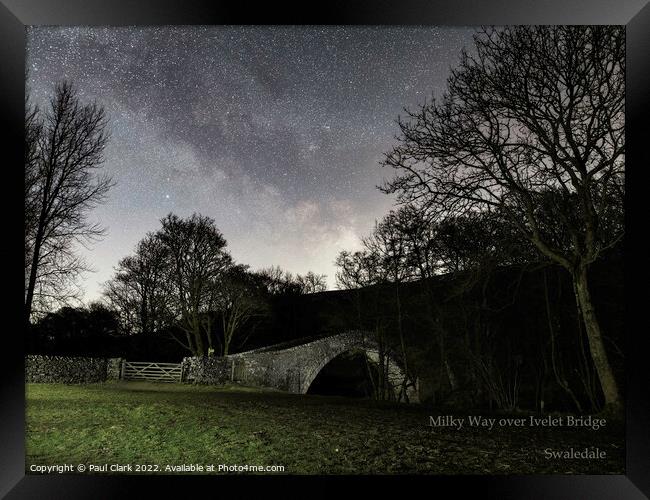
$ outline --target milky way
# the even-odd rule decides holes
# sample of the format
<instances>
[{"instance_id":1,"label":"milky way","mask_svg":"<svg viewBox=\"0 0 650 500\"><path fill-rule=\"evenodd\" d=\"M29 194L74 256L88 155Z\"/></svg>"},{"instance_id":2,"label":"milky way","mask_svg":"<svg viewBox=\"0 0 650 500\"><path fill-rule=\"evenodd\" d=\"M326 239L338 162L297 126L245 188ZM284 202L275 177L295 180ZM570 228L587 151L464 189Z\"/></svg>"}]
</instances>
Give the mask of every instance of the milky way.
<instances>
[{"instance_id":1,"label":"milky way","mask_svg":"<svg viewBox=\"0 0 650 500\"><path fill-rule=\"evenodd\" d=\"M334 260L341 249L358 249L359 239L393 206L394 199L378 191L376 186L393 173L381 168L378 163L394 142L397 115L443 92L450 68L458 62L462 47L471 47L472 29L424 27L192 27L92 28L38 27L28 29L28 84L32 100L44 106L58 81L71 80L84 101L95 100L105 107L110 120L110 139L103 168L115 181L107 202L94 210L91 217L109 230L102 241L80 251L96 271L87 275L83 283L88 301L99 297L101 283L110 277L119 259L131 253L137 241L148 231L159 228L159 219L171 212L184 216L196 212L213 217L235 259L255 269L275 265L300 274L309 270L328 275L329 287L334 287Z\"/></svg>"}]
</instances>

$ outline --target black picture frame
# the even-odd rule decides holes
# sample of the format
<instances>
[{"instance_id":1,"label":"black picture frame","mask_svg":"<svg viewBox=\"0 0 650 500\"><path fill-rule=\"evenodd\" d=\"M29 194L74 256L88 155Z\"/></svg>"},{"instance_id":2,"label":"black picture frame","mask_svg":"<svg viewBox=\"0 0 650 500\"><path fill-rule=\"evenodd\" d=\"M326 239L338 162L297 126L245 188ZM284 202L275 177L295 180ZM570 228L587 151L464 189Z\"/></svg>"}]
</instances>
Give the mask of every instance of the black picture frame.
<instances>
[{"instance_id":1,"label":"black picture frame","mask_svg":"<svg viewBox=\"0 0 650 500\"><path fill-rule=\"evenodd\" d=\"M395 24L428 25L582 24L625 24L627 36L627 65L626 138L630 168L627 173L626 200L625 278L626 288L626 475L597 476L460 476L358 477L364 488L395 488L395 494L437 495L444 487L460 498L470 494L499 498L635 499L650 495L649 369L647 359L644 293L637 293L647 282L642 265L648 254L632 242L644 239L644 211L633 207L644 202L642 171L650 167L648 148L648 99L650 92L650 7L645 0L495 0L482 2L471 0L402 0L396 1L358 0L272 4L272 12L246 1L233 2L194 0L0 0L0 78L1 117L7 145L2 154L3 173L12 175L5 185L5 236L3 248L7 260L5 266L17 283L23 278L18 263L21 257L22 203L20 193L24 116L25 25L81 25L256 24ZM0 495L9 498L99 498L128 497L136 483L163 490L167 496L187 495L195 479L218 495L226 485L241 488L277 488L285 495L338 494L351 478L337 477L248 476L240 477L135 476L25 475L24 352L21 331L22 305L15 297L5 301L5 316L15 318L13 326L4 326L4 348L1 388L0 465Z\"/></svg>"}]
</instances>

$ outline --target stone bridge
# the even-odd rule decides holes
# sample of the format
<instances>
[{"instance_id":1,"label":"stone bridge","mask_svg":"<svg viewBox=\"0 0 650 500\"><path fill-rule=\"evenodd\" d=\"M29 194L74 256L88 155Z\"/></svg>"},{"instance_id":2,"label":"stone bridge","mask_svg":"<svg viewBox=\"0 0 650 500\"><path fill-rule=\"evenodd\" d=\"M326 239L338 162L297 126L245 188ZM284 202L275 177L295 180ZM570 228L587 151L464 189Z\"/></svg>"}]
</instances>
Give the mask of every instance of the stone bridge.
<instances>
[{"instance_id":1,"label":"stone bridge","mask_svg":"<svg viewBox=\"0 0 650 500\"><path fill-rule=\"evenodd\" d=\"M370 334L360 331L351 331L345 333L313 339L301 339L218 358L185 358L183 362L186 379L198 383L223 383L229 381L250 385L270 387L298 394L305 394L321 370L336 357L347 352L364 352L371 362L378 363L379 359L378 346ZM404 379L403 369L394 361L390 360L388 366L388 382L396 399ZM417 388L411 385L407 389L408 402L418 402Z\"/></svg>"}]
</instances>

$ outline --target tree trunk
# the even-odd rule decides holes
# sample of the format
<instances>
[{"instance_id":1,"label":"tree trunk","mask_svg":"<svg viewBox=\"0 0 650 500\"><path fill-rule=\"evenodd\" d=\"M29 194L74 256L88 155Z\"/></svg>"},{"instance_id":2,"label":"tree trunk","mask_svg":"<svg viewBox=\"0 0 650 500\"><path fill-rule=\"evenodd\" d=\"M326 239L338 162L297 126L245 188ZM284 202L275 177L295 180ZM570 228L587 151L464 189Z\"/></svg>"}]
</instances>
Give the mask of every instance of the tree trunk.
<instances>
[{"instance_id":1,"label":"tree trunk","mask_svg":"<svg viewBox=\"0 0 650 500\"><path fill-rule=\"evenodd\" d=\"M556 382L571 398L579 413L582 413L582 407L579 400L574 393L564 375L564 371L562 367L557 367L560 363L556 362L556 352L555 341L556 335L554 325L554 319L555 319L551 310L548 287L547 270L544 268L543 273L544 295L548 328L548 332L550 337L550 342L551 364Z\"/></svg>"},{"instance_id":2,"label":"tree trunk","mask_svg":"<svg viewBox=\"0 0 650 500\"><path fill-rule=\"evenodd\" d=\"M34 294L37 278L38 268L38 264L40 257L43 236L43 225L40 219L34 244L28 287L25 304L24 319L26 324L29 325L31 317ZM43 216L41 215L41 220Z\"/></svg>"},{"instance_id":3,"label":"tree trunk","mask_svg":"<svg viewBox=\"0 0 650 500\"><path fill-rule=\"evenodd\" d=\"M194 335L196 350L196 356L201 357L206 355L204 344L201 332L200 325L198 324L198 320L195 313L192 319L192 330Z\"/></svg>"},{"instance_id":4,"label":"tree trunk","mask_svg":"<svg viewBox=\"0 0 650 500\"><path fill-rule=\"evenodd\" d=\"M382 401L388 399L387 396L386 370L385 368L387 363L385 345L383 335L380 329L379 320L376 319L375 328L375 337L377 342L378 348L378 399Z\"/></svg>"},{"instance_id":5,"label":"tree trunk","mask_svg":"<svg viewBox=\"0 0 650 500\"><path fill-rule=\"evenodd\" d=\"M403 395L406 402L408 403L408 397L406 390L409 375L406 349L405 344L402 322L401 301L399 291L399 281L396 281L396 298L397 312L398 330L402 355L403 356L404 378L401 385L400 394L397 401L400 402Z\"/></svg>"},{"instance_id":6,"label":"tree trunk","mask_svg":"<svg viewBox=\"0 0 650 500\"><path fill-rule=\"evenodd\" d=\"M211 319L209 313L208 314L207 312L205 321L206 325L206 334L208 345L208 356L210 356L214 355L214 351L212 339L212 334Z\"/></svg>"},{"instance_id":7,"label":"tree trunk","mask_svg":"<svg viewBox=\"0 0 650 500\"><path fill-rule=\"evenodd\" d=\"M583 319L589 343L590 351L593 362L596 369L604 396L606 409L616 412L620 410L621 400L617 384L611 367L608 360L602 337L599 323L597 319L592 301L588 283L586 266L580 266L573 274L574 289L579 309Z\"/></svg>"},{"instance_id":8,"label":"tree trunk","mask_svg":"<svg viewBox=\"0 0 650 500\"><path fill-rule=\"evenodd\" d=\"M193 346L192 338L188 330L185 331L187 343L188 348L193 356L196 354L196 350L194 344Z\"/></svg>"},{"instance_id":9,"label":"tree trunk","mask_svg":"<svg viewBox=\"0 0 650 500\"><path fill-rule=\"evenodd\" d=\"M36 279L38 254L36 253L41 250L35 248L31 266L27 292L25 303L24 320L25 324L29 325L31 316L33 299L34 295L34 291Z\"/></svg>"},{"instance_id":10,"label":"tree trunk","mask_svg":"<svg viewBox=\"0 0 650 500\"><path fill-rule=\"evenodd\" d=\"M226 319L226 313L224 312L223 320L224 340L223 356L227 356L229 353L229 347L234 333L235 325L236 318L233 316L237 313L233 310Z\"/></svg>"},{"instance_id":11,"label":"tree trunk","mask_svg":"<svg viewBox=\"0 0 650 500\"><path fill-rule=\"evenodd\" d=\"M143 334L147 335L149 332L149 320L147 312L147 308L146 291L143 293L143 297L141 305L141 330Z\"/></svg>"}]
</instances>

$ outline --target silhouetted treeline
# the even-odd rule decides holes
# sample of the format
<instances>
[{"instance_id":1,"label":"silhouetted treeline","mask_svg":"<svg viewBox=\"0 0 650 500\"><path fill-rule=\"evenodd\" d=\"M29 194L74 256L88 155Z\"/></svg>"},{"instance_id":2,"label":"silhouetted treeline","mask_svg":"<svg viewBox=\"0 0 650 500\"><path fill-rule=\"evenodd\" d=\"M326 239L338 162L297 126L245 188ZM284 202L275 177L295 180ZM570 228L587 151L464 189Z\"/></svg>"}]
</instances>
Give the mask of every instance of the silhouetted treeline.
<instances>
[{"instance_id":1,"label":"silhouetted treeline","mask_svg":"<svg viewBox=\"0 0 650 500\"><path fill-rule=\"evenodd\" d=\"M127 334L160 335L174 341L195 356L225 356L245 343L250 333L268 316L270 299L279 294L297 294L314 292L325 288L324 277L310 272L303 276L294 276L275 267L252 272L247 265L236 263L227 248L227 242L211 218L198 214L184 218L171 213L160 221L161 227L157 231L148 233L137 244L134 253L120 260L113 278L104 284L103 298L117 312L122 331Z\"/></svg>"},{"instance_id":2,"label":"silhouetted treeline","mask_svg":"<svg viewBox=\"0 0 650 500\"><path fill-rule=\"evenodd\" d=\"M557 265L502 266L480 280L471 272L447 274L400 284L402 325L412 376L419 378L422 400L436 406L505 409L533 409L591 411L602 405L602 396L594 369L589 357L587 341L576 307L570 276ZM245 345L236 347L233 352L299 339L339 333L351 329L380 330L392 351L399 352L394 284L385 283L354 290L338 290L305 295L288 293L275 296L270 301L268 315L255 328L243 333L248 339ZM115 314L99 306L89 309L66 308L47 316L33 327L29 352L125 357L134 360L180 361L188 352L165 335L119 335ZM624 316L622 257L620 249L616 248L595 265L590 276L600 320L609 333L606 343L617 378L622 381L623 370L622 343ZM432 295L439 306L433 318L426 304ZM441 353L439 338L444 341L444 357Z\"/></svg>"}]
</instances>

